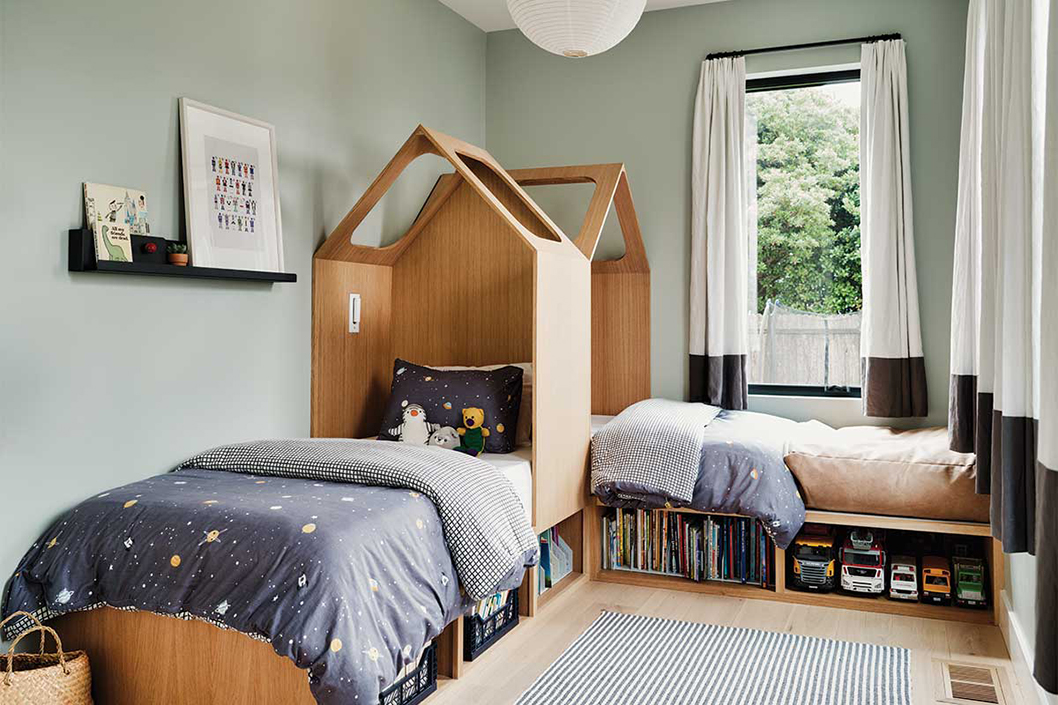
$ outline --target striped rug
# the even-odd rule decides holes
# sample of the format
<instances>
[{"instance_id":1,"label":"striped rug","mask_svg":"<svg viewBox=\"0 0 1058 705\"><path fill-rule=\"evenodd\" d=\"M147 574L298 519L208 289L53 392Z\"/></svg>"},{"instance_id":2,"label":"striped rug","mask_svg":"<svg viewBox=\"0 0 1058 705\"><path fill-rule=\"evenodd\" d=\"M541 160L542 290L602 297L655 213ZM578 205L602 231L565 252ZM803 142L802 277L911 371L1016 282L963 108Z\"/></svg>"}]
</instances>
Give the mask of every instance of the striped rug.
<instances>
[{"instance_id":1,"label":"striped rug","mask_svg":"<svg viewBox=\"0 0 1058 705\"><path fill-rule=\"evenodd\" d=\"M694 623L606 611L521 696L515 705L669 704L704 705L911 705L910 653L907 649L748 629Z\"/></svg>"}]
</instances>

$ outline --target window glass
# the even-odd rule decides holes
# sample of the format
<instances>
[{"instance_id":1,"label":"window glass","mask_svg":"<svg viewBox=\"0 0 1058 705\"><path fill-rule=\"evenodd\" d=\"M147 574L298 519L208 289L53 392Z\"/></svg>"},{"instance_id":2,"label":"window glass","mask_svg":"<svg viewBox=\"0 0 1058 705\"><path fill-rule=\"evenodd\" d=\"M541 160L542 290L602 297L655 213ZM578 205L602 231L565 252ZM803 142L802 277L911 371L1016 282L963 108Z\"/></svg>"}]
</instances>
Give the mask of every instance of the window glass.
<instances>
[{"instance_id":1,"label":"window glass","mask_svg":"<svg viewBox=\"0 0 1058 705\"><path fill-rule=\"evenodd\" d=\"M858 390L860 383L859 345L862 280L860 261L859 164L859 80L818 86L761 90L747 93L747 142L749 217L750 384L825 389Z\"/></svg>"}]
</instances>

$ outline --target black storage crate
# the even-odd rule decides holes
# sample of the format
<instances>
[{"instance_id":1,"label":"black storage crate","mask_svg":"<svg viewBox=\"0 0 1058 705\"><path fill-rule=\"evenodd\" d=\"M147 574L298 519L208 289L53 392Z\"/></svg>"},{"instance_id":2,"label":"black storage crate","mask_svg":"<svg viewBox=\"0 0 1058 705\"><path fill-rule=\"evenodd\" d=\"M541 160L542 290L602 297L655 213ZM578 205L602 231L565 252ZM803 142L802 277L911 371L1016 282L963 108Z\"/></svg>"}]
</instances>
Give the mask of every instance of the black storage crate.
<instances>
[{"instance_id":1,"label":"black storage crate","mask_svg":"<svg viewBox=\"0 0 1058 705\"><path fill-rule=\"evenodd\" d=\"M431 643L423 653L417 668L390 686L380 694L379 699L380 705L416 705L422 702L437 689L437 674L436 643Z\"/></svg>"},{"instance_id":2,"label":"black storage crate","mask_svg":"<svg viewBox=\"0 0 1058 705\"><path fill-rule=\"evenodd\" d=\"M518 589L510 590L506 604L490 617L482 619L475 615L468 615L464 617L464 661L472 661L484 652L518 624L519 620L519 610Z\"/></svg>"}]
</instances>

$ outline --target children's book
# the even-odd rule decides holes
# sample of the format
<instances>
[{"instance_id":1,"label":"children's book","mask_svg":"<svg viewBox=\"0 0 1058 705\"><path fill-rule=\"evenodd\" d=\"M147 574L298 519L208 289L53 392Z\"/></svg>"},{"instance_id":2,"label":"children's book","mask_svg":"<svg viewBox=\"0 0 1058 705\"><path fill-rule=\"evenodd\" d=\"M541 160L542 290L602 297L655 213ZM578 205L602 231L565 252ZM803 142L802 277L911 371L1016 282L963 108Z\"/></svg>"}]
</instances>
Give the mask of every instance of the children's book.
<instances>
[{"instance_id":1,"label":"children's book","mask_svg":"<svg viewBox=\"0 0 1058 705\"><path fill-rule=\"evenodd\" d=\"M132 262L133 258L131 235L145 236L150 234L146 193L139 190L85 182L84 189L86 224L93 230L97 260Z\"/></svg>"}]
</instances>

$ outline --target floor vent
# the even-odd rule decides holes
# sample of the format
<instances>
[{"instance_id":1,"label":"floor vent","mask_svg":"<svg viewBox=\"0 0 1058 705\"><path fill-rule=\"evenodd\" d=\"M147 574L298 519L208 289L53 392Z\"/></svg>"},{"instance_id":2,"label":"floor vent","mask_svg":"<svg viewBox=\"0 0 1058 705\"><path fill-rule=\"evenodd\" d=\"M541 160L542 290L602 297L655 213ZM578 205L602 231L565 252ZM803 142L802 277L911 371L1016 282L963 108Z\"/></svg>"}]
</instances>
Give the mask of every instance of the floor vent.
<instances>
[{"instance_id":1,"label":"floor vent","mask_svg":"<svg viewBox=\"0 0 1058 705\"><path fill-rule=\"evenodd\" d=\"M961 705L977 705L981 704L1006 705L1007 701L1004 697L999 670L995 667L945 662L939 663L942 673L943 697L939 698L940 702Z\"/></svg>"}]
</instances>

